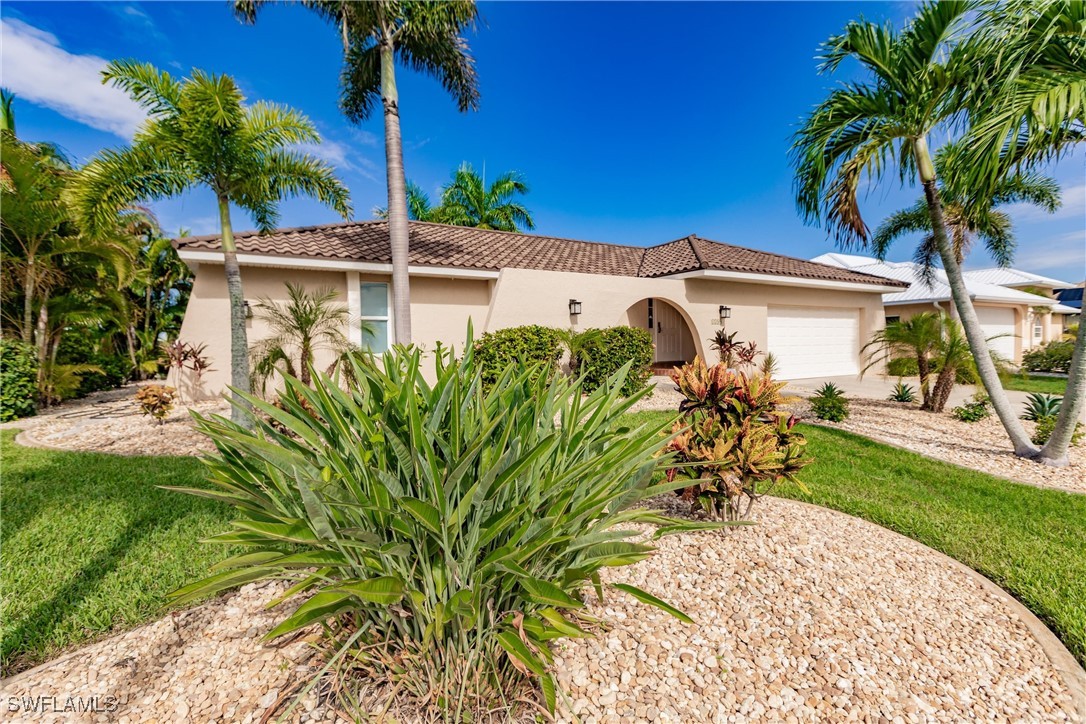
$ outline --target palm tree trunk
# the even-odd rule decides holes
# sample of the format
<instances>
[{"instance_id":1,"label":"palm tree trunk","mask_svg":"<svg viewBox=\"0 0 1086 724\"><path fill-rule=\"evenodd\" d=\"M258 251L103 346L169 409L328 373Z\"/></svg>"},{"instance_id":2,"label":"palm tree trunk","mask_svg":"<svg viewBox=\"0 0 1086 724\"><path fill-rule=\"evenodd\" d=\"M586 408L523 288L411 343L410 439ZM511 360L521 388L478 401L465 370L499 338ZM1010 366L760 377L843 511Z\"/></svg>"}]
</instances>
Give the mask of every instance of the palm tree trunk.
<instances>
[{"instance_id":1,"label":"palm tree trunk","mask_svg":"<svg viewBox=\"0 0 1086 724\"><path fill-rule=\"evenodd\" d=\"M930 370L930 364L926 355L922 353L917 355L918 369L922 399L922 409L928 409L930 397L930 386L929 382Z\"/></svg>"},{"instance_id":2,"label":"palm tree trunk","mask_svg":"<svg viewBox=\"0 0 1086 724\"><path fill-rule=\"evenodd\" d=\"M954 386L956 379L956 369L952 367L948 366L940 370L933 389L928 401L922 409L937 413L943 412Z\"/></svg>"},{"instance_id":3,"label":"palm tree trunk","mask_svg":"<svg viewBox=\"0 0 1086 724\"><path fill-rule=\"evenodd\" d=\"M388 224L390 237L392 266L392 298L395 344L409 344L412 340L408 265L409 261L409 230L407 209L405 171L403 166L402 143L395 72L395 62L393 41L386 32L381 47L381 93L384 112L385 132L386 167L388 191Z\"/></svg>"},{"instance_id":4,"label":"palm tree trunk","mask_svg":"<svg viewBox=\"0 0 1086 724\"><path fill-rule=\"evenodd\" d=\"M46 407L50 407L52 403L51 395L44 394L46 386L46 371L54 371L55 367L48 364L49 353L48 346L48 297L41 300L34 343L38 360L38 389L39 397Z\"/></svg>"},{"instance_id":5,"label":"palm tree trunk","mask_svg":"<svg viewBox=\"0 0 1086 724\"><path fill-rule=\"evenodd\" d=\"M24 286L24 298L23 321L21 333L22 341L30 344L33 339L33 298L36 291L36 271L34 258L31 256L27 261L27 267L26 278Z\"/></svg>"},{"instance_id":6,"label":"palm tree trunk","mask_svg":"<svg viewBox=\"0 0 1086 724\"><path fill-rule=\"evenodd\" d=\"M1072 437L1086 401L1086 325L1080 321L1076 342L1069 370L1068 382L1054 430L1038 456L1039 461L1052 466L1062 467L1069 464L1068 451Z\"/></svg>"},{"instance_id":7,"label":"palm tree trunk","mask_svg":"<svg viewBox=\"0 0 1086 724\"><path fill-rule=\"evenodd\" d=\"M227 284L230 308L231 352L231 383L234 388L247 393L251 392L244 297L242 284L230 219L229 200L225 195L220 194L218 200L222 234L222 245L224 256L224 266ZM248 413L249 405L243 402L241 406L232 405L231 420L237 424L247 427L251 427L251 419Z\"/></svg>"},{"instance_id":8,"label":"palm tree trunk","mask_svg":"<svg viewBox=\"0 0 1086 724\"><path fill-rule=\"evenodd\" d=\"M914 152L920 177L924 190L935 241L950 286L952 297L977 367L980 379L986 390L994 409L1009 437L1016 455L1023 457L1035 457L1039 451L1030 441L1002 386L982 328L969 296L955 252L947 235L942 206L937 189L935 172L925 137L921 137L914 140Z\"/></svg>"}]
</instances>

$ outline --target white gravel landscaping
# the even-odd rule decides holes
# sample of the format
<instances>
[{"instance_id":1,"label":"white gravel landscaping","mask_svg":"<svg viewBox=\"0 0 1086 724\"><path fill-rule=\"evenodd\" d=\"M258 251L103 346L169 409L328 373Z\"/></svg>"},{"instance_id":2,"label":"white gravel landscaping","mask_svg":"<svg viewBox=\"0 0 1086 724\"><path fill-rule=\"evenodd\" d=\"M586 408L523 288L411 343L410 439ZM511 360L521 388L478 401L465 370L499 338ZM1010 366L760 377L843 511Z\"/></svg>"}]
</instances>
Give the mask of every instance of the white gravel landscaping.
<instances>
[{"instance_id":1,"label":"white gravel landscaping","mask_svg":"<svg viewBox=\"0 0 1086 724\"><path fill-rule=\"evenodd\" d=\"M602 605L589 593L589 610L607 623L597 639L562 641L554 669L567 697L558 721L605 722L889 721L901 722L981 720L1074 721L1071 695L1045 651L1008 602L933 550L873 525L835 512L778 499L765 499L754 511L759 524L730 533L710 532L664 538L657 555L632 567L610 571L612 579L638 585L684 609L696 622L689 626L615 591ZM116 697L117 709L86 720L132 722L168 721L257 722L293 687L308 679L319 663L307 641L299 640L275 649L258 638L290 610L287 605L266 613L261 606L283 590L281 584L253 584L239 592L96 643L1 684L2 696ZM337 713L310 693L292 717L292 721L339 721ZM69 715L33 715L12 721L68 721Z\"/></svg>"}]
</instances>

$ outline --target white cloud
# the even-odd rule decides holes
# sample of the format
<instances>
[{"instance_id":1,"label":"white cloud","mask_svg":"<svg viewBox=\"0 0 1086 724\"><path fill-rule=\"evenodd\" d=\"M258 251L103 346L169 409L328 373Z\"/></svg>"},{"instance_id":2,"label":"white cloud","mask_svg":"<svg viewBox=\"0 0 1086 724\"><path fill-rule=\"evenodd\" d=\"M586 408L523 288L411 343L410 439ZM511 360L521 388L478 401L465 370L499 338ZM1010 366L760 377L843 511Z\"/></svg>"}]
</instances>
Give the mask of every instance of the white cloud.
<instances>
[{"instance_id":1,"label":"white cloud","mask_svg":"<svg viewBox=\"0 0 1086 724\"><path fill-rule=\"evenodd\" d=\"M66 117L129 140L145 117L143 110L122 91L102 83L100 74L107 61L94 55L75 55L63 49L55 36L15 19L2 19L0 23L2 83L22 99L53 110Z\"/></svg>"},{"instance_id":2,"label":"white cloud","mask_svg":"<svg viewBox=\"0 0 1086 724\"><path fill-rule=\"evenodd\" d=\"M1069 281L1078 282L1086 271L1086 230L1076 230L1032 243L1027 247L1020 249L1016 255L1013 266L1038 273L1046 273L1057 278L1074 277Z\"/></svg>"},{"instance_id":3,"label":"white cloud","mask_svg":"<svg viewBox=\"0 0 1086 724\"><path fill-rule=\"evenodd\" d=\"M378 181L376 174L377 165L371 160L360 153L353 146L337 141L323 138L321 143L307 143L297 144L295 148L304 153L310 154L334 166L340 171L353 172L373 181Z\"/></svg>"}]
</instances>

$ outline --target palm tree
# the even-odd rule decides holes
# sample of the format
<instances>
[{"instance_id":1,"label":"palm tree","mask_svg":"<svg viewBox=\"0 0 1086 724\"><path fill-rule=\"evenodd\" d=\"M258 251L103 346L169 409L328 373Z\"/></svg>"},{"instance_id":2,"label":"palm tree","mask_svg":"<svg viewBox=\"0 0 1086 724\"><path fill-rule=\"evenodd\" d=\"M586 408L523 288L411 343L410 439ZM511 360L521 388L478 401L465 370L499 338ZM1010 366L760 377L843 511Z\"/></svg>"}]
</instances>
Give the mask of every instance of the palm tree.
<instances>
[{"instance_id":1,"label":"palm tree","mask_svg":"<svg viewBox=\"0 0 1086 724\"><path fill-rule=\"evenodd\" d=\"M406 195L409 220L441 223L441 207L434 207L429 197L422 188L408 179L406 183ZM387 220L389 215L386 207L377 207L372 211L377 218Z\"/></svg>"},{"instance_id":2,"label":"palm tree","mask_svg":"<svg viewBox=\"0 0 1086 724\"><path fill-rule=\"evenodd\" d=\"M1018 455L1033 457L1039 452L1027 435L1003 389L948 234L936 170L929 147L929 136L950 128L962 110L955 82L968 59L956 44L972 7L971 2L949 0L922 5L910 23L901 31L867 22L853 22L824 45L822 72L834 72L845 58L857 60L871 79L867 82L850 82L837 88L811 113L796 136L793 148L798 208L808 222L825 223L841 247L868 246L872 240L859 208L858 189L865 178L877 183L895 167L902 181L918 178L923 188L934 244L946 274L956 308L978 368L979 376Z\"/></svg>"},{"instance_id":3,"label":"palm tree","mask_svg":"<svg viewBox=\"0 0 1086 724\"><path fill-rule=\"evenodd\" d=\"M1061 205L1060 186L1054 179L1031 173L1015 173L1000 181L982 203L971 199L968 183L956 167L961 163L960 147L948 144L936 155L935 166L946 226L949 231L956 261L960 265L978 238L1000 266L1010 266L1015 246L1010 215L995 208L1008 203L1032 203L1052 213ZM915 253L915 260L920 264L926 279L932 280L938 253L925 198L920 199L912 206L893 213L880 224L870 242L872 250L879 259L884 259L894 241L902 236L917 233L924 234Z\"/></svg>"},{"instance_id":4,"label":"palm tree","mask_svg":"<svg viewBox=\"0 0 1086 724\"><path fill-rule=\"evenodd\" d=\"M278 203L287 196L312 195L348 219L351 212L348 191L335 176L331 167L312 156L291 149L295 144L320 141L310 120L291 108L262 102L247 106L233 78L193 70L192 77L179 80L149 64L114 60L103 73L104 79L125 91L148 112L149 117L128 148L104 151L83 169L75 198L86 225L94 230L120 209L141 201L172 197L196 186L206 187L214 194L219 214L225 270L230 303L231 339L231 378L234 388L248 393L250 386L243 291L230 214L231 203L247 211L260 231L271 231L278 221ZM238 424L248 424L248 416L236 405L231 415Z\"/></svg>"},{"instance_id":5,"label":"palm tree","mask_svg":"<svg viewBox=\"0 0 1086 724\"><path fill-rule=\"evenodd\" d=\"M400 104L396 78L396 61L439 80L446 91L452 95L461 111L478 109L479 97L474 62L462 33L478 17L474 0L458 0L403 2L399 0L378 0L371 2L353 2L349 0L304 0L304 4L335 25L341 34L345 57L341 106L349 120L358 123L371 117L379 102L384 116L389 229L392 259L393 311L396 343L408 344L412 341L408 268L409 250L408 211L400 125ZM261 0L235 0L235 10L244 21L253 22Z\"/></svg>"},{"instance_id":6,"label":"palm tree","mask_svg":"<svg viewBox=\"0 0 1086 724\"><path fill-rule=\"evenodd\" d=\"M930 394L929 378L931 371L931 361L941 338L941 324L938 312L924 312L903 320L899 320L887 323L884 328L876 332L861 351L866 357L867 364L861 372L861 376L873 367L884 365L897 358L910 356L916 359L922 395L922 406L928 410Z\"/></svg>"},{"instance_id":7,"label":"palm tree","mask_svg":"<svg viewBox=\"0 0 1086 724\"><path fill-rule=\"evenodd\" d=\"M1019 167L1060 158L1086 141L1086 5L1078 0L1051 0L1041 3L1025 0L1011 0L986 13L985 22L971 47L973 73L966 95L972 125L966 139L969 156L968 173L970 185L982 196ZM1080 325L1072 358L1064 401L1054 430L1037 458L1048 465L1066 466L1072 436L1086 402L1086 334Z\"/></svg>"},{"instance_id":8,"label":"palm tree","mask_svg":"<svg viewBox=\"0 0 1086 724\"><path fill-rule=\"evenodd\" d=\"M440 217L444 223L455 225L506 231L520 231L521 226L529 230L534 229L534 222L530 213L523 205L513 200L515 196L528 194L529 188L517 171L502 174L488 186L469 164L465 163L454 172L451 183L444 187L440 209Z\"/></svg>"},{"instance_id":9,"label":"palm tree","mask_svg":"<svg viewBox=\"0 0 1086 724\"><path fill-rule=\"evenodd\" d=\"M317 352L323 349L331 352L336 357L331 370L352 348L342 330L349 318L346 307L332 303L339 294L330 286L309 292L302 286L287 282L288 302L282 305L263 297L256 306L257 316L269 326L271 334L255 346L252 352L254 381L259 384L261 395L265 392L268 379L277 372L296 377L304 384L309 385L311 381L311 369Z\"/></svg>"}]
</instances>

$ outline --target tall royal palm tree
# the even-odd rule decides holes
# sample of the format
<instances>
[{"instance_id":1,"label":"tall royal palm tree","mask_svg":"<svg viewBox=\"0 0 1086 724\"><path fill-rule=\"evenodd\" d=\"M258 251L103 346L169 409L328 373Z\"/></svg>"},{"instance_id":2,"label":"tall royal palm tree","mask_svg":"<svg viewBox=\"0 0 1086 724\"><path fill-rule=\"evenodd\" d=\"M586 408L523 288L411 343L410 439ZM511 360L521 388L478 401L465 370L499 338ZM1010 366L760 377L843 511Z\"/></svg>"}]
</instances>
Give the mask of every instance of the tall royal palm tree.
<instances>
[{"instance_id":1,"label":"tall royal palm tree","mask_svg":"<svg viewBox=\"0 0 1086 724\"><path fill-rule=\"evenodd\" d=\"M124 90L149 113L130 147L104 151L83 169L75 197L84 223L93 230L120 209L138 202L173 197L193 187L204 187L213 193L219 214L225 272L230 302L231 344L231 382L236 389L250 391L250 382L243 290L231 218L231 204L248 211L260 231L271 231L278 221L278 203L287 196L304 195L315 197L348 219L351 212L348 192L326 163L291 148L297 144L320 141L313 124L299 111L269 103L244 104L244 97L231 77L194 70L191 78L177 79L151 65L132 61L113 61L103 73L104 80ZM232 413L235 423L248 424L246 412L236 406Z\"/></svg>"},{"instance_id":2,"label":"tall royal palm tree","mask_svg":"<svg viewBox=\"0 0 1086 724\"><path fill-rule=\"evenodd\" d=\"M513 198L528 193L529 187L518 172L507 172L500 175L488 186L470 164L465 163L454 172L452 180L443 190L440 211L441 222L449 224L505 231L520 231L522 227L529 230L534 229L534 222L528 209Z\"/></svg>"},{"instance_id":3,"label":"tall royal palm tree","mask_svg":"<svg viewBox=\"0 0 1086 724\"><path fill-rule=\"evenodd\" d=\"M1000 266L1010 266L1015 247L1011 216L996 207L1013 203L1031 203L1053 213L1061 204L1060 186L1055 180L1038 174L1022 172L1009 175L997 184L983 202L972 199L969 183L956 166L962 162L960 146L948 145L936 155L935 166L946 226L957 263L961 264L978 239ZM922 237L914 256L927 279L932 279L938 252L926 199L919 199L914 205L891 214L877 228L871 241L871 249L879 259L884 259L893 243L901 237L919 233Z\"/></svg>"},{"instance_id":4,"label":"tall royal palm tree","mask_svg":"<svg viewBox=\"0 0 1086 724\"><path fill-rule=\"evenodd\" d=\"M396 343L405 344L412 342L408 269L409 249L408 207L400 125L400 102L396 79L397 62L436 78L455 100L461 111L478 109L479 95L474 62L462 33L477 19L477 9L473 0L375 0L371 2L353 2L349 0L302 0L304 5L335 25L341 36L345 57L341 106L348 119L357 123L368 119L380 105L384 116L389 229L392 259L393 309ZM264 4L261 0L235 0L235 10L242 19L252 22L259 7Z\"/></svg>"},{"instance_id":5,"label":"tall royal palm tree","mask_svg":"<svg viewBox=\"0 0 1086 724\"><path fill-rule=\"evenodd\" d=\"M849 23L843 33L824 43L822 72L834 72L846 58L857 61L869 78L864 82L849 82L838 87L810 114L796 136L793 148L797 205L808 222L825 223L841 247L868 246L872 239L859 207L858 191L865 178L877 184L893 169L902 181L921 181L935 247L944 268L956 308L977 365L979 376L1018 455L1033 457L1039 452L1030 440L1003 389L963 277L946 224L935 165L928 143L932 135L949 129L963 111L956 82L965 60L957 45L974 5L965 1L926 2L903 30L861 21Z\"/></svg>"},{"instance_id":6,"label":"tall royal palm tree","mask_svg":"<svg viewBox=\"0 0 1086 724\"><path fill-rule=\"evenodd\" d=\"M1011 0L985 13L983 26L971 45L972 73L966 96L972 126L966 138L969 161L967 165L969 182L981 199L1019 167L1059 159L1086 142L1086 5L1079 0ZM1086 403L1086 331L1079 325L1065 396L1054 431L1038 455L1041 462L1065 467L1073 432Z\"/></svg>"}]
</instances>

